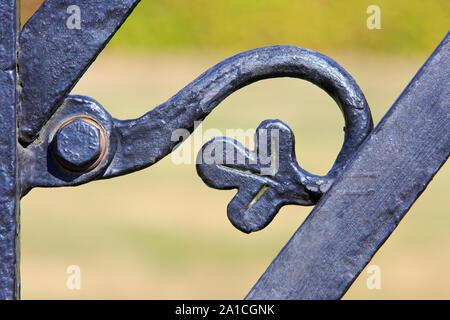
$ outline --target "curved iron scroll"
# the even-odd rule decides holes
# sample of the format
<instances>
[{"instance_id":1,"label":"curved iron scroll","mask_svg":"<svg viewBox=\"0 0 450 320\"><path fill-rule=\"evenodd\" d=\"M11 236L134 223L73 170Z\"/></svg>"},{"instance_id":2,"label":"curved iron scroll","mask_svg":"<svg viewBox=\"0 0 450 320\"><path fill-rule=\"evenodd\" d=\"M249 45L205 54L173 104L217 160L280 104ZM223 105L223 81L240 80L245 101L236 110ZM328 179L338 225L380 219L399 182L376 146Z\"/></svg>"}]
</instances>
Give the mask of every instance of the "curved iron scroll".
<instances>
[{"instance_id":1,"label":"curved iron scroll","mask_svg":"<svg viewBox=\"0 0 450 320\"><path fill-rule=\"evenodd\" d=\"M69 96L41 130L37 139L21 151L21 176L22 196L34 187L51 187L77 185L97 179L110 178L142 169L155 163L171 152L180 141L172 140L172 133L179 128L193 131L195 122L201 121L224 99L234 91L258 80L279 77L294 77L310 81L326 91L337 103L343 113L346 125L344 143L335 163L329 173L323 177L312 175L300 168L296 162L294 152L294 138L289 128L280 122L265 122L264 125L281 131L279 173L271 179L278 182L261 199L261 205L247 208L242 204L249 201L248 197L254 198L263 186L269 186L267 178L251 178L251 174L241 172L232 183L226 176L232 168L223 169L204 163L198 165L198 172L208 185L218 188L238 187L242 190L229 206L229 216L233 224L245 232L258 230L267 225L281 206L288 203L307 205L315 204L324 192L328 190L353 153L369 134L373 127L370 111L363 94L351 76L333 60L319 53L304 48L289 46L272 46L248 51L229 58L208 70L170 99L138 119L130 120L119 120L112 118L100 104L91 98L82 96ZM251 171L256 168L247 168Z\"/></svg>"}]
</instances>

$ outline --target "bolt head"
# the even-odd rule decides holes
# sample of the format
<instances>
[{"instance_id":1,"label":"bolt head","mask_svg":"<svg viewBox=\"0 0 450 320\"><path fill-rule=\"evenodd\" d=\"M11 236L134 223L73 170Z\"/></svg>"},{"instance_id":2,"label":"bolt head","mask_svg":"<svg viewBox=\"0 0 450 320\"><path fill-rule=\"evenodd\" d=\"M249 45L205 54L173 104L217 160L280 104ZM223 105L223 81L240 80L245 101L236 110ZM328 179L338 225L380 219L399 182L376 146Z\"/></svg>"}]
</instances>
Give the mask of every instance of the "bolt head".
<instances>
[{"instance_id":1,"label":"bolt head","mask_svg":"<svg viewBox=\"0 0 450 320\"><path fill-rule=\"evenodd\" d=\"M103 153L104 145L104 141L102 141L102 128L94 121L83 117L79 117L63 124L56 134L53 143L53 148L55 157L59 164L70 171L77 172L89 171L89 170L93 169Z\"/></svg>"}]
</instances>

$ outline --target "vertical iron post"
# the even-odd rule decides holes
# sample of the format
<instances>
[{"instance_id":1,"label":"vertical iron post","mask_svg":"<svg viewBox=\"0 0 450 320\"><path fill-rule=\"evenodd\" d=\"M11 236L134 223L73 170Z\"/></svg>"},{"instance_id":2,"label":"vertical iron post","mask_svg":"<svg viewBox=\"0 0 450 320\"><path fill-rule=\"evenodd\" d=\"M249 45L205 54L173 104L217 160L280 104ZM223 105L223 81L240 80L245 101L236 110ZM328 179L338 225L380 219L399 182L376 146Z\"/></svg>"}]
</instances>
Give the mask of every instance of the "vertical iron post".
<instances>
[{"instance_id":1,"label":"vertical iron post","mask_svg":"<svg viewBox=\"0 0 450 320\"><path fill-rule=\"evenodd\" d=\"M17 85L17 38L19 27L19 18L18 14L19 6L19 0L1 0L0 5L0 121L0 299L16 299L20 297L19 257L20 253L19 236L19 211L17 153Z\"/></svg>"}]
</instances>

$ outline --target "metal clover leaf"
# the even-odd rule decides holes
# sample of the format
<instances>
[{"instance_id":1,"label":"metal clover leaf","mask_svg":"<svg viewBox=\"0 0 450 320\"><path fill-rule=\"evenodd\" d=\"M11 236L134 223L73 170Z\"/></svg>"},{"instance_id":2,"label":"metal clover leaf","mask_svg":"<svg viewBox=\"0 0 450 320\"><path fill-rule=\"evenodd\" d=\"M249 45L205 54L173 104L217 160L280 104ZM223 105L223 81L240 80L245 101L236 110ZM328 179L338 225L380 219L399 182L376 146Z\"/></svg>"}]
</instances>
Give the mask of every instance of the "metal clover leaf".
<instances>
[{"instance_id":1,"label":"metal clover leaf","mask_svg":"<svg viewBox=\"0 0 450 320\"><path fill-rule=\"evenodd\" d=\"M299 167L295 155L294 136L290 128L279 120L265 120L258 127L255 134L255 151L247 150L239 141L225 137L214 138L203 146L197 158L197 171L199 175L208 186L219 189L230 189L237 188L238 192L228 205L228 218L235 227L246 233L260 230L269 224L282 206L287 204L308 205L315 204L320 197L320 193L316 191L308 173ZM317 180L318 176L312 176L313 180Z\"/></svg>"}]
</instances>

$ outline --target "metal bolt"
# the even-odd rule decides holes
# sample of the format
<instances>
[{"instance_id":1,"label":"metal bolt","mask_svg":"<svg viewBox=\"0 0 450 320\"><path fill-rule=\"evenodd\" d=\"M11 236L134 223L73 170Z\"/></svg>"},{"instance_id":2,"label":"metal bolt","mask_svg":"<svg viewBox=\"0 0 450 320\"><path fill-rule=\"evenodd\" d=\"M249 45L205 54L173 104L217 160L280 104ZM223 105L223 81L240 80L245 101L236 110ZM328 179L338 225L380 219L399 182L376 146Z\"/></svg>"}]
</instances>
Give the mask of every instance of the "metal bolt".
<instances>
[{"instance_id":1,"label":"metal bolt","mask_svg":"<svg viewBox=\"0 0 450 320\"><path fill-rule=\"evenodd\" d=\"M55 136L53 142L53 149L57 162L66 169L73 172L85 172L93 169L100 163L105 153L106 147L106 136L104 128L94 120L86 116L79 116L66 122L60 127Z\"/></svg>"}]
</instances>

